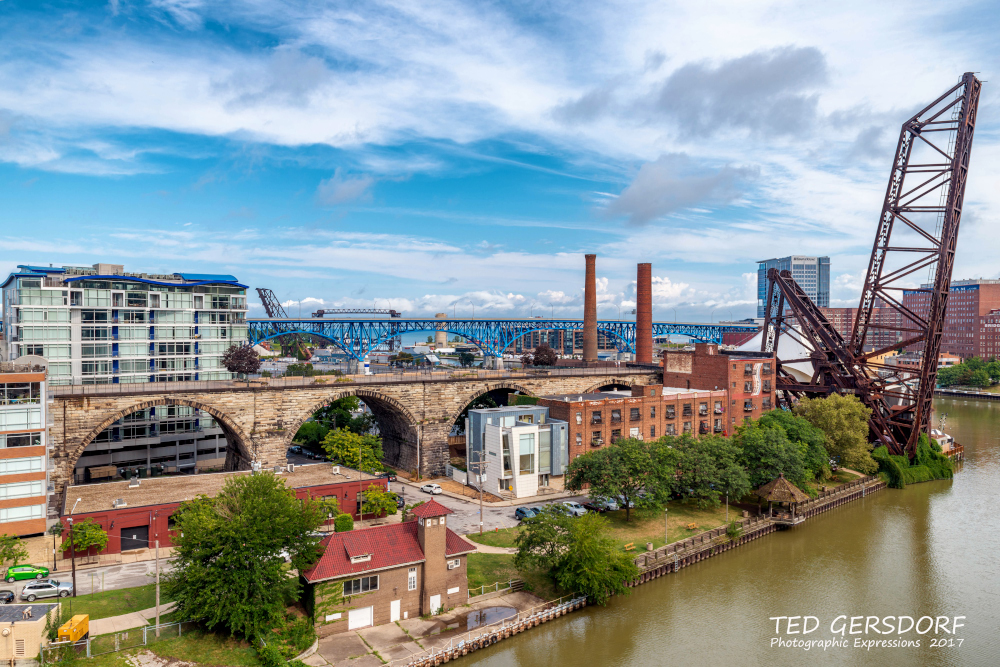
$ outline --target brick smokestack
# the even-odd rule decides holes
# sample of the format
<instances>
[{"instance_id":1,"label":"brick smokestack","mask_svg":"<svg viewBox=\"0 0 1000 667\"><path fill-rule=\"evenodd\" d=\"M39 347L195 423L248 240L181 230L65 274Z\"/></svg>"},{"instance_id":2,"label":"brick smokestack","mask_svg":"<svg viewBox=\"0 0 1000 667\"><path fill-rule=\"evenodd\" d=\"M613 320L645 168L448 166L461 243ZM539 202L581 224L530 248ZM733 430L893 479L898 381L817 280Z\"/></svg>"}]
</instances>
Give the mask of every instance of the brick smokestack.
<instances>
[{"instance_id":1,"label":"brick smokestack","mask_svg":"<svg viewBox=\"0 0 1000 667\"><path fill-rule=\"evenodd\" d=\"M651 263L639 263L637 267L637 289L636 330L635 348L636 352L636 363L645 364L652 364L652 305L651 282Z\"/></svg>"},{"instance_id":2,"label":"brick smokestack","mask_svg":"<svg viewBox=\"0 0 1000 667\"><path fill-rule=\"evenodd\" d=\"M596 284L596 254L591 254L585 255L586 263L583 341L583 362L596 362L598 358L597 307Z\"/></svg>"}]
</instances>

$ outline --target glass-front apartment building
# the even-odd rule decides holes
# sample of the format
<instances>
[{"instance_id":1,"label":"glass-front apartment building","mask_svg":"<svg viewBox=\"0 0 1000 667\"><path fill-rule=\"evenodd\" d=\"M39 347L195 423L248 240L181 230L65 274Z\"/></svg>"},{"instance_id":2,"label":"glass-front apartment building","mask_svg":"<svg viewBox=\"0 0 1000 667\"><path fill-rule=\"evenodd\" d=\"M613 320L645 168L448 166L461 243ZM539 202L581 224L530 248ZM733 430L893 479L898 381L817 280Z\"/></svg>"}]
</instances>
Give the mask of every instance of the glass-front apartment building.
<instances>
[{"instance_id":1,"label":"glass-front apartment building","mask_svg":"<svg viewBox=\"0 0 1000 667\"><path fill-rule=\"evenodd\" d=\"M19 536L41 534L47 529L47 506L51 488L48 481L49 455L46 378L44 366L32 364L17 364L0 362L0 533Z\"/></svg>"},{"instance_id":2,"label":"glass-front apartment building","mask_svg":"<svg viewBox=\"0 0 1000 667\"><path fill-rule=\"evenodd\" d=\"M248 334L245 320L247 287L229 275L176 273L164 275L125 273L123 265L97 264L92 267L41 267L22 265L2 285L4 341L0 356L9 362L35 355L46 359L49 385L76 385L201 380L225 380L233 377L221 360L228 347L243 344ZM164 405L129 414L97 437L76 463L75 483L102 481L116 478L223 468L228 443L213 417L192 407Z\"/></svg>"},{"instance_id":3,"label":"glass-front apartment building","mask_svg":"<svg viewBox=\"0 0 1000 667\"><path fill-rule=\"evenodd\" d=\"M782 258L776 258L758 261L758 272L757 317L766 317L767 273L769 269L774 268L780 271L789 270L796 282L816 305L824 308L830 306L830 262L829 257L790 256Z\"/></svg>"}]
</instances>

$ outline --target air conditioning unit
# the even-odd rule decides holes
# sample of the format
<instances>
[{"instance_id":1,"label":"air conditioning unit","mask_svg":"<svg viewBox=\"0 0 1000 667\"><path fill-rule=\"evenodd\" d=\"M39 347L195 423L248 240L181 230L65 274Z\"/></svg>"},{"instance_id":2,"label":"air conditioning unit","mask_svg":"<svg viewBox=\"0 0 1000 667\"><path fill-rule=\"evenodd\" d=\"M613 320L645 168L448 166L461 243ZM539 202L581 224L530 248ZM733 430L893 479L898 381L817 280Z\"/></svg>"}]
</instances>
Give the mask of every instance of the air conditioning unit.
<instances>
[{"instance_id":1,"label":"air conditioning unit","mask_svg":"<svg viewBox=\"0 0 1000 667\"><path fill-rule=\"evenodd\" d=\"M140 485L140 479L137 477L132 477L130 480L128 489L138 488Z\"/></svg>"},{"instance_id":2,"label":"air conditioning unit","mask_svg":"<svg viewBox=\"0 0 1000 667\"><path fill-rule=\"evenodd\" d=\"M289 473L293 473L295 469L295 464L289 463L287 466L287 470Z\"/></svg>"},{"instance_id":3,"label":"air conditioning unit","mask_svg":"<svg viewBox=\"0 0 1000 667\"><path fill-rule=\"evenodd\" d=\"M332 466L332 474L337 475L341 474L340 473L340 467L338 466Z\"/></svg>"},{"instance_id":4,"label":"air conditioning unit","mask_svg":"<svg viewBox=\"0 0 1000 667\"><path fill-rule=\"evenodd\" d=\"M112 505L114 509L122 508L123 507L127 507L127 503L124 499L120 498L113 501Z\"/></svg>"}]
</instances>

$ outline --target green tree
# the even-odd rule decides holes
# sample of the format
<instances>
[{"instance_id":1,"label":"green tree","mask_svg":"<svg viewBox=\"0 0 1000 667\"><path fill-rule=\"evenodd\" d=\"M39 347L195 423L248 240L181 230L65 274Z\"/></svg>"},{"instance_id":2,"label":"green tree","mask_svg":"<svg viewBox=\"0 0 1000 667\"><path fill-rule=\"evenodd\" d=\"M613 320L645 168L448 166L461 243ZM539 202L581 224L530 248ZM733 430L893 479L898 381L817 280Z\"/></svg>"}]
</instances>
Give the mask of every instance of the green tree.
<instances>
[{"instance_id":1,"label":"green tree","mask_svg":"<svg viewBox=\"0 0 1000 667\"><path fill-rule=\"evenodd\" d=\"M101 526L89 518L82 522L75 523L70 531L64 533L67 538L63 543L62 548L64 552L75 549L75 554L80 555L95 547L99 553L108 545L108 535Z\"/></svg>"},{"instance_id":2,"label":"green tree","mask_svg":"<svg viewBox=\"0 0 1000 667\"><path fill-rule=\"evenodd\" d=\"M970 375L967 384L972 387L985 388L990 386L991 382L989 374L985 367L974 370Z\"/></svg>"},{"instance_id":3,"label":"green tree","mask_svg":"<svg viewBox=\"0 0 1000 667\"><path fill-rule=\"evenodd\" d=\"M878 465L871 456L871 446L868 441L869 431L868 420L872 412L856 396L850 395L832 394L826 398L804 399L794 409L795 414L802 416L814 426L823 431L826 437L826 449L831 455L839 456L842 465L866 474L872 474L877 471Z\"/></svg>"},{"instance_id":4,"label":"green tree","mask_svg":"<svg viewBox=\"0 0 1000 667\"><path fill-rule=\"evenodd\" d=\"M825 446L826 436L824 432L811 424L808 420L789 411L779 409L770 411L762 415L759 421L762 426L772 426L781 428L785 433L790 441L798 445L803 456L803 463L813 479L820 480L827 478L830 473L829 462L830 458Z\"/></svg>"},{"instance_id":5,"label":"green tree","mask_svg":"<svg viewBox=\"0 0 1000 667\"><path fill-rule=\"evenodd\" d=\"M335 532L348 532L354 529L354 523L352 515L345 513L341 513L335 519L334 526Z\"/></svg>"},{"instance_id":6,"label":"green tree","mask_svg":"<svg viewBox=\"0 0 1000 667\"><path fill-rule=\"evenodd\" d=\"M390 362L400 365L408 365L414 363L414 358L412 354L405 352L401 352L396 355L389 358Z\"/></svg>"},{"instance_id":7,"label":"green tree","mask_svg":"<svg viewBox=\"0 0 1000 667\"><path fill-rule=\"evenodd\" d=\"M29 555L27 548L19 538L18 536L4 534L0 536L0 565L15 565L27 561Z\"/></svg>"},{"instance_id":8,"label":"green tree","mask_svg":"<svg viewBox=\"0 0 1000 667\"><path fill-rule=\"evenodd\" d=\"M632 556L622 550L616 541L607 535L608 519L592 512L578 518L570 525L567 546L554 572L556 582L563 588L586 596L595 603L603 606L613 594L626 595L632 591L625 585L640 574Z\"/></svg>"},{"instance_id":9,"label":"green tree","mask_svg":"<svg viewBox=\"0 0 1000 667\"><path fill-rule=\"evenodd\" d=\"M567 549L571 526L576 519L557 505L546 505L537 515L523 521L523 528L517 535L515 542L517 549L515 556L515 566L520 569L539 568L550 572L554 570Z\"/></svg>"},{"instance_id":10,"label":"green tree","mask_svg":"<svg viewBox=\"0 0 1000 667\"><path fill-rule=\"evenodd\" d=\"M583 489L585 485L589 485L591 494L606 498L622 497L626 512L626 521L630 521L630 505L666 501L673 486L678 456L676 451L659 443L630 438L618 440L609 446L575 457L566 470L566 488L575 491ZM645 492L645 497L639 494L640 489Z\"/></svg>"},{"instance_id":11,"label":"green tree","mask_svg":"<svg viewBox=\"0 0 1000 667\"><path fill-rule=\"evenodd\" d=\"M703 508L718 506L722 497L727 494L732 500L737 500L750 491L750 482L746 471L740 462L740 450L727 438L711 435L696 438L689 434L678 437L664 439L664 444L673 447L679 453L676 486L680 493L694 499Z\"/></svg>"},{"instance_id":12,"label":"green tree","mask_svg":"<svg viewBox=\"0 0 1000 667\"><path fill-rule=\"evenodd\" d=\"M380 472L383 468L382 460L383 456L382 442L380 437L369 434L358 434L343 428L338 428L330 431L323 440L323 447L329 457L334 463L365 472Z\"/></svg>"},{"instance_id":13,"label":"green tree","mask_svg":"<svg viewBox=\"0 0 1000 667\"><path fill-rule=\"evenodd\" d=\"M328 429L345 428L355 433L363 434L372 432L376 425L374 417L371 413L365 412L358 414L361 410L361 400L356 396L348 396L336 400L318 410L313 416L313 421L325 425Z\"/></svg>"},{"instance_id":14,"label":"green tree","mask_svg":"<svg viewBox=\"0 0 1000 667\"><path fill-rule=\"evenodd\" d=\"M284 620L285 599L296 597L298 581L286 574L284 553L289 555L292 567L301 571L314 563L319 555L318 538L311 535L326 518L323 504L308 499L300 501L293 490L286 487L283 480L269 472L231 477L214 499L202 496L184 503L176 514L175 562L165 581L165 593L176 601L179 618L200 622L209 629L248 639L260 638Z\"/></svg>"},{"instance_id":15,"label":"green tree","mask_svg":"<svg viewBox=\"0 0 1000 667\"><path fill-rule=\"evenodd\" d=\"M468 352L461 352L458 356L459 363L463 367L471 367L475 361L475 357L472 353Z\"/></svg>"},{"instance_id":16,"label":"green tree","mask_svg":"<svg viewBox=\"0 0 1000 667\"><path fill-rule=\"evenodd\" d=\"M376 517L396 514L397 510L397 498L396 494L387 490L383 487L377 484L371 484L365 491L361 510L362 512L362 518L366 514L370 514Z\"/></svg>"},{"instance_id":17,"label":"green tree","mask_svg":"<svg viewBox=\"0 0 1000 667\"><path fill-rule=\"evenodd\" d=\"M800 448L791 442L780 427L763 425L758 421L751 421L737 428L734 441L740 449L740 461L746 470L752 488L757 488L773 480L782 474L795 485L803 485L807 480L806 470Z\"/></svg>"},{"instance_id":18,"label":"green tree","mask_svg":"<svg viewBox=\"0 0 1000 667\"><path fill-rule=\"evenodd\" d=\"M294 437L294 441L313 451L320 451L322 447L322 442L330 429L326 426L315 421L307 421L299 428Z\"/></svg>"}]
</instances>

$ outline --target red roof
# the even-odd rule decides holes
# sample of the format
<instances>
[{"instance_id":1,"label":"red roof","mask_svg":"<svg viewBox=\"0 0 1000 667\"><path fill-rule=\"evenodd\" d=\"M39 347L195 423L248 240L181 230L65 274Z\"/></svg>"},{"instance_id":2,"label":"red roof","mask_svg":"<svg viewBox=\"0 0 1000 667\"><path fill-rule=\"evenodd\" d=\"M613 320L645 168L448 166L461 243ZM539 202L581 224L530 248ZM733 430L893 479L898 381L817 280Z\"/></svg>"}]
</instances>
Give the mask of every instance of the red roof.
<instances>
[{"instance_id":1,"label":"red roof","mask_svg":"<svg viewBox=\"0 0 1000 667\"><path fill-rule=\"evenodd\" d=\"M453 513L453 511L437 502L436 500L432 499L411 510L411 514L416 517L433 517L444 516Z\"/></svg>"},{"instance_id":2,"label":"red roof","mask_svg":"<svg viewBox=\"0 0 1000 667\"><path fill-rule=\"evenodd\" d=\"M425 558L417 538L417 521L375 527L333 534L323 539L324 553L313 567L302 574L309 583L343 576L396 567L411 563L423 562ZM475 547L455 533L450 529L446 529L446 556L453 556L476 551ZM371 559L353 563L350 558L369 555Z\"/></svg>"}]
</instances>

